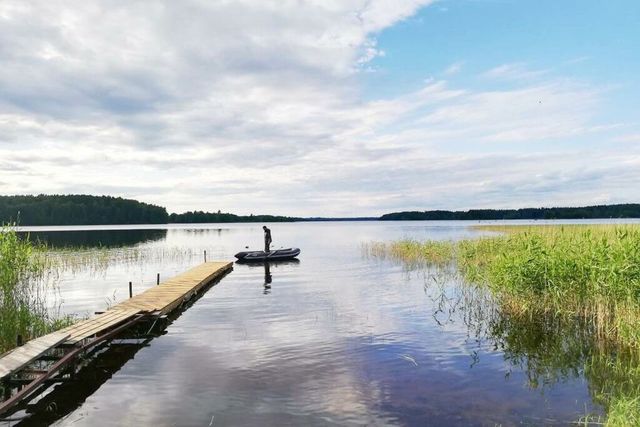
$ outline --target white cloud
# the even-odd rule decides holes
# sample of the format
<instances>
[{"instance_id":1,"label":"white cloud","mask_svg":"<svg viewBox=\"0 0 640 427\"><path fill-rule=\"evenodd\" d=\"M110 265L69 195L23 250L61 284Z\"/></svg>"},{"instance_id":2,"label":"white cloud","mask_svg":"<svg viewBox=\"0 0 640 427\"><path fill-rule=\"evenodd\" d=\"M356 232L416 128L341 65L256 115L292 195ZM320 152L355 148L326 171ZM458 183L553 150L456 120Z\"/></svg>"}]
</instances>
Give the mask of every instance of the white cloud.
<instances>
[{"instance_id":1,"label":"white cloud","mask_svg":"<svg viewBox=\"0 0 640 427\"><path fill-rule=\"evenodd\" d=\"M531 79L543 76L549 72L548 70L535 70L529 69L524 63L510 63L500 65L487 71L482 75L485 77L494 79L513 80Z\"/></svg>"},{"instance_id":2,"label":"white cloud","mask_svg":"<svg viewBox=\"0 0 640 427\"><path fill-rule=\"evenodd\" d=\"M376 42L377 33L408 17L431 1L274 1L130 3L4 2L0 4L0 177L0 193L82 192L121 195L165 205L172 211L200 209L304 215L368 215L409 208L544 204L551 198L579 194L581 203L587 203L606 193L612 201L634 197L626 188L614 186L615 182L637 182L638 175L626 167L596 182L584 176L600 167L614 168L621 160L618 154L579 145L600 137L605 145L616 128L596 119L604 90L544 72L530 71L522 64L507 64L486 72L484 78L510 81L510 86L482 90L472 85L455 87L445 80L429 81L420 89L394 98L365 101L358 82L373 59L383 54ZM504 187L499 174L518 184L536 175L553 176L565 170L577 171L563 188L545 193L535 186ZM581 176L592 186L577 194ZM462 62L451 65L448 76L462 68ZM505 166L527 164L517 171ZM586 164L589 155L601 161ZM551 161L562 151L562 161Z\"/></svg>"},{"instance_id":3,"label":"white cloud","mask_svg":"<svg viewBox=\"0 0 640 427\"><path fill-rule=\"evenodd\" d=\"M453 63L446 68L443 73L445 76L449 76L454 75L460 72L461 71L464 64L461 60L457 62Z\"/></svg>"},{"instance_id":4,"label":"white cloud","mask_svg":"<svg viewBox=\"0 0 640 427\"><path fill-rule=\"evenodd\" d=\"M616 138L615 140L616 142L627 143L640 143L640 133L633 133L635 134L630 134L622 135Z\"/></svg>"}]
</instances>

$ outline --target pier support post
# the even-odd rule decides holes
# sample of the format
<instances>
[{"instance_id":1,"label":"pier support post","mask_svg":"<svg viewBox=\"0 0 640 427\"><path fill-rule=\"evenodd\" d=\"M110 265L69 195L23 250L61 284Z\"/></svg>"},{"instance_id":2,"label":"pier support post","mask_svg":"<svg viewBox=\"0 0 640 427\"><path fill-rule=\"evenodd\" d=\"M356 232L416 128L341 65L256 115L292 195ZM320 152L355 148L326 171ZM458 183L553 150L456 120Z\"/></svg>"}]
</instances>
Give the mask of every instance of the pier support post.
<instances>
[{"instance_id":1,"label":"pier support post","mask_svg":"<svg viewBox=\"0 0 640 427\"><path fill-rule=\"evenodd\" d=\"M132 283L130 280L129 285L129 298L132 298Z\"/></svg>"},{"instance_id":2,"label":"pier support post","mask_svg":"<svg viewBox=\"0 0 640 427\"><path fill-rule=\"evenodd\" d=\"M157 273L157 283L155 284L159 285L160 283L160 273Z\"/></svg>"},{"instance_id":3,"label":"pier support post","mask_svg":"<svg viewBox=\"0 0 640 427\"><path fill-rule=\"evenodd\" d=\"M0 387L3 391L3 400L8 400L11 396L11 390L9 382L4 379L0 382Z\"/></svg>"}]
</instances>

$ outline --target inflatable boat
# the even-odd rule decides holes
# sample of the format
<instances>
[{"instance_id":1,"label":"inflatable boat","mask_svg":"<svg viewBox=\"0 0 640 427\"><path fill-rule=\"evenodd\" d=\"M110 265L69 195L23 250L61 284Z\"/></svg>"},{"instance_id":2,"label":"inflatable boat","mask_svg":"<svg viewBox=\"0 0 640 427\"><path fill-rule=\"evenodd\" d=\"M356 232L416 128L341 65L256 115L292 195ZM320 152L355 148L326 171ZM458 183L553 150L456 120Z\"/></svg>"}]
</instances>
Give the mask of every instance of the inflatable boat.
<instances>
[{"instance_id":1,"label":"inflatable boat","mask_svg":"<svg viewBox=\"0 0 640 427\"><path fill-rule=\"evenodd\" d=\"M299 248L287 248L285 249L279 249L268 252L260 251L248 251L240 252L235 255L239 262L261 262L265 261L288 260L295 259L301 252Z\"/></svg>"}]
</instances>

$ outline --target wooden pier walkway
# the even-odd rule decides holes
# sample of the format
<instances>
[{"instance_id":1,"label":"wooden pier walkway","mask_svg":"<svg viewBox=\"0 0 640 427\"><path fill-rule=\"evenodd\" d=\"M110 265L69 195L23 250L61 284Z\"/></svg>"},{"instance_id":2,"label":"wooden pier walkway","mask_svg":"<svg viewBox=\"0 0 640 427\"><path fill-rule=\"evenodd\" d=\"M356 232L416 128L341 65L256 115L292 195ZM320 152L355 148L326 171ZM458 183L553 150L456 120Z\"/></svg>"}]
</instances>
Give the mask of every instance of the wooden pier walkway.
<instances>
[{"instance_id":1,"label":"wooden pier walkway","mask_svg":"<svg viewBox=\"0 0 640 427\"><path fill-rule=\"evenodd\" d=\"M114 306L105 312L90 319L82 321L60 331L69 335L66 344L75 344L129 320L139 314L163 315L169 313L183 302L188 300L204 286L225 272L232 268L232 263L224 262L206 262L166 281Z\"/></svg>"},{"instance_id":2,"label":"wooden pier walkway","mask_svg":"<svg viewBox=\"0 0 640 427\"><path fill-rule=\"evenodd\" d=\"M35 361L58 348L65 348L66 353L48 372L43 374L10 399L0 403L0 414L38 387L41 383L82 352L111 338L140 319L163 316L176 309L213 281L219 278L232 269L233 262L206 262L189 270L114 306L103 313L42 337L34 339L0 357L0 381L19 372Z\"/></svg>"}]
</instances>

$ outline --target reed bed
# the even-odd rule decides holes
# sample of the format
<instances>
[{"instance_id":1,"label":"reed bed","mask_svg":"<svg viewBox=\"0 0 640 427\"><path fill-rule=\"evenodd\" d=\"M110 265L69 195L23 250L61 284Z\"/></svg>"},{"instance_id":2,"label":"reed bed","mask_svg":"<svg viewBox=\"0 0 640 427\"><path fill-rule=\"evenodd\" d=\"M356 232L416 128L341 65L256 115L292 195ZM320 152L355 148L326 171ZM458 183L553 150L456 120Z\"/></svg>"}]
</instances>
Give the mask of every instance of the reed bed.
<instances>
[{"instance_id":1,"label":"reed bed","mask_svg":"<svg viewBox=\"0 0 640 427\"><path fill-rule=\"evenodd\" d=\"M498 296L502 305L512 311L544 311L590 318L607 337L640 348L640 226L575 225L571 226L481 226L480 230L496 232L502 234L458 241L425 241L405 240L388 243L371 243L364 248L373 257L397 259L410 266L422 265L439 266L454 265L466 282L488 286Z\"/></svg>"},{"instance_id":2,"label":"reed bed","mask_svg":"<svg viewBox=\"0 0 640 427\"><path fill-rule=\"evenodd\" d=\"M368 244L364 249L369 256L397 260L408 266L451 267L456 270L463 282L487 289L493 297L495 313L485 319L489 324L490 334L512 363L523 365L533 387L537 381L554 381L554 377L583 373L589 382L594 401L603 405L607 411L606 426L640 425L640 225L580 225L492 226L475 227L484 234L478 238L447 242L403 240L397 242ZM531 331L537 328L539 333L532 339Z\"/></svg>"},{"instance_id":3,"label":"reed bed","mask_svg":"<svg viewBox=\"0 0 640 427\"><path fill-rule=\"evenodd\" d=\"M48 272L46 264L39 255L41 248L29 242L19 238L14 231L8 228L1 228L0 233L0 354L16 346L18 335L25 341L57 329L71 322L70 318L56 316L52 311L52 302L48 300Z\"/></svg>"},{"instance_id":4,"label":"reed bed","mask_svg":"<svg viewBox=\"0 0 640 427\"><path fill-rule=\"evenodd\" d=\"M400 241L384 243L384 242L363 243L362 248L363 252L373 257L381 259L389 259L397 261L401 261L406 265L410 267L430 266L443 267L452 263L454 252L454 246L453 242L447 241L433 241L419 242L415 240L400 240Z\"/></svg>"},{"instance_id":5,"label":"reed bed","mask_svg":"<svg viewBox=\"0 0 640 427\"><path fill-rule=\"evenodd\" d=\"M189 262L196 258L200 259L203 255L201 251L190 248L175 247L171 248L139 247L130 247L128 248L66 248L60 249L46 248L38 253L42 263L46 265L48 270L61 274L67 272L74 274L80 272L88 272L92 274L104 273L108 268L115 266L135 266L153 263L158 264L166 262Z\"/></svg>"}]
</instances>

